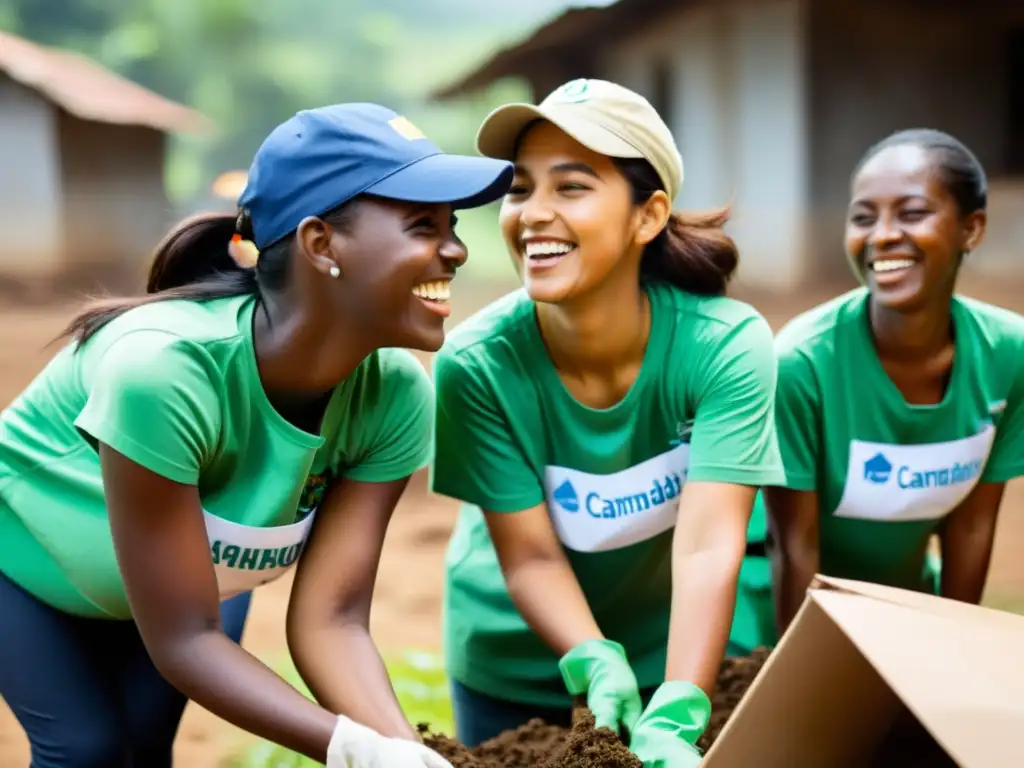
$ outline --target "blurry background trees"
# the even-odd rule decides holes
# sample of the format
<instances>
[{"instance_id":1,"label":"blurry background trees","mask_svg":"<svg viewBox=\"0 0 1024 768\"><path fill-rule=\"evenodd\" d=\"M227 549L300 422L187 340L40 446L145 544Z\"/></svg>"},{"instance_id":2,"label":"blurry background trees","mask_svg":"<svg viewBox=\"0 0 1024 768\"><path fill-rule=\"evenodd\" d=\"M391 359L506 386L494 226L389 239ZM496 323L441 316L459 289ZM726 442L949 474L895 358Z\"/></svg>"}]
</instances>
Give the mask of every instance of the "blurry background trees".
<instances>
[{"instance_id":1,"label":"blurry background trees","mask_svg":"<svg viewBox=\"0 0 1024 768\"><path fill-rule=\"evenodd\" d=\"M214 135L174 144L168 168L168 191L176 203L188 209L203 202L212 181L223 171L247 167L255 148L272 127L301 108L342 101L373 100L405 113L447 151L470 151L479 119L493 103L525 95L515 86L501 86L471 102L444 106L426 104L422 96L433 86L459 73L495 46L525 33L532 25L571 4L565 0L212 0L0 0L0 28L34 41L78 51L165 96L198 109L218 126Z\"/></svg>"}]
</instances>

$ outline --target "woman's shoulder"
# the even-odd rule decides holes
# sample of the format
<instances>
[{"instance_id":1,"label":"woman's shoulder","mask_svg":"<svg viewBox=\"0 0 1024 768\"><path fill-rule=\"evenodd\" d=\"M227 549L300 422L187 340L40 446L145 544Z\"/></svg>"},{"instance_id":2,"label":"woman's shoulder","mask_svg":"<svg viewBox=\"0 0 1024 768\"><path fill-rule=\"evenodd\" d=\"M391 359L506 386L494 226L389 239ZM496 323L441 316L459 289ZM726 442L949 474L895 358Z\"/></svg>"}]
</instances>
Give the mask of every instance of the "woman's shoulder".
<instances>
[{"instance_id":1,"label":"woman's shoulder","mask_svg":"<svg viewBox=\"0 0 1024 768\"><path fill-rule=\"evenodd\" d=\"M173 346L179 349L196 348L219 342L240 340L249 321L243 315L246 309L251 306L252 297L244 296L200 302L181 299L152 302L129 309L103 326L79 351L90 357L102 355L113 346L144 346L152 344L155 350Z\"/></svg>"},{"instance_id":2,"label":"woman's shoulder","mask_svg":"<svg viewBox=\"0 0 1024 768\"><path fill-rule=\"evenodd\" d=\"M954 321L966 319L969 327L977 337L976 342L991 348L995 351L1008 353L1024 351L1024 317L1014 311L973 298L958 295L953 298L955 314Z\"/></svg>"},{"instance_id":3,"label":"woman's shoulder","mask_svg":"<svg viewBox=\"0 0 1024 768\"><path fill-rule=\"evenodd\" d=\"M534 304L523 289L518 289L502 296L484 306L462 321L446 335L446 340L435 358L443 363L456 363L459 367L486 366L493 364L505 367L513 357L523 354L528 350L532 353L537 337L534 315Z\"/></svg>"},{"instance_id":4,"label":"woman's shoulder","mask_svg":"<svg viewBox=\"0 0 1024 768\"><path fill-rule=\"evenodd\" d=\"M151 392L153 397L162 397L163 393L187 386L194 391L220 392L231 371L244 364L244 357L238 354L246 329L250 327L246 307L251 308L251 296L205 302L174 300L155 302L130 309L107 323L82 345L72 344L69 351L71 365L69 381L89 391L101 379L128 388Z\"/></svg>"},{"instance_id":5,"label":"woman's shoulder","mask_svg":"<svg viewBox=\"0 0 1024 768\"><path fill-rule=\"evenodd\" d=\"M837 340L857 332L856 322L862 317L867 298L867 290L861 287L849 291L817 305L796 315L783 325L775 336L775 347L780 359L791 356L805 356L814 357L827 356L835 352Z\"/></svg>"},{"instance_id":6,"label":"woman's shoulder","mask_svg":"<svg viewBox=\"0 0 1024 768\"><path fill-rule=\"evenodd\" d=\"M739 299L722 295L713 296L694 294L665 282L656 282L649 285L648 294L654 305L656 314L660 314L668 321L677 326L681 324L689 326L688 331L698 327L723 331L728 331L744 325L751 324L768 326L767 320L753 304Z\"/></svg>"},{"instance_id":7,"label":"woman's shoulder","mask_svg":"<svg viewBox=\"0 0 1024 768\"><path fill-rule=\"evenodd\" d=\"M381 348L370 354L356 370L354 377L370 384L379 383L378 389L384 394L401 391L407 392L411 389L427 389L431 387L430 378L424 363L416 353L404 348Z\"/></svg>"}]
</instances>

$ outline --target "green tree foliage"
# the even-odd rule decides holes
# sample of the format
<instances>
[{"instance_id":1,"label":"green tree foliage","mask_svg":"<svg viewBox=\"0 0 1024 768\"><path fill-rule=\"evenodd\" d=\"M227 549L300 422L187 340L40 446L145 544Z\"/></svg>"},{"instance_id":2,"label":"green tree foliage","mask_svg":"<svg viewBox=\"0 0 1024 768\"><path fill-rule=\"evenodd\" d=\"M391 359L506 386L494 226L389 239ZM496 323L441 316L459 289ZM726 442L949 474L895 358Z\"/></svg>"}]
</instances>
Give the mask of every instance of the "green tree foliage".
<instances>
[{"instance_id":1,"label":"green tree foliage","mask_svg":"<svg viewBox=\"0 0 1024 768\"><path fill-rule=\"evenodd\" d=\"M478 0L270 0L131 0L0 0L0 27L39 43L75 50L169 98L194 107L212 120L216 128L210 135L174 139L166 181L172 197L185 208L205 203L211 181L223 171L246 167L259 143L274 125L301 108L341 101L375 100L407 114L447 151L471 151L478 121L499 99L525 97L522 87L505 85L456 105L429 105L422 96L432 87L455 75L563 4L565 0L487 0L487 14L477 8Z\"/></svg>"}]
</instances>

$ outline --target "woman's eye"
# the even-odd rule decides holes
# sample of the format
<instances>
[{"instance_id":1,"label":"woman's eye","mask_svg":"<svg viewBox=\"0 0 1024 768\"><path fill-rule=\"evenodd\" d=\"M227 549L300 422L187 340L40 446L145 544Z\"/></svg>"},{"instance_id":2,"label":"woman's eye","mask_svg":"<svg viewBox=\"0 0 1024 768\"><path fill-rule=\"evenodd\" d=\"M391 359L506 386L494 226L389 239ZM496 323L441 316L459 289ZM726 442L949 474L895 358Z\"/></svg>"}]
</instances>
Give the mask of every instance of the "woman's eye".
<instances>
[{"instance_id":1,"label":"woman's eye","mask_svg":"<svg viewBox=\"0 0 1024 768\"><path fill-rule=\"evenodd\" d=\"M416 220L413 224L412 228L417 229L431 228L432 229L437 227L433 219L429 217L424 217Z\"/></svg>"},{"instance_id":2,"label":"woman's eye","mask_svg":"<svg viewBox=\"0 0 1024 768\"><path fill-rule=\"evenodd\" d=\"M585 191L589 188L581 184L575 183L565 183L559 188L563 191L575 192L576 191Z\"/></svg>"},{"instance_id":3,"label":"woman's eye","mask_svg":"<svg viewBox=\"0 0 1024 768\"><path fill-rule=\"evenodd\" d=\"M910 209L902 212L901 217L906 220L914 221L918 221L926 217L929 212L923 209Z\"/></svg>"},{"instance_id":4,"label":"woman's eye","mask_svg":"<svg viewBox=\"0 0 1024 768\"><path fill-rule=\"evenodd\" d=\"M873 221L872 217L864 214L856 214L850 217L850 221L853 225L862 227L870 225Z\"/></svg>"},{"instance_id":5,"label":"woman's eye","mask_svg":"<svg viewBox=\"0 0 1024 768\"><path fill-rule=\"evenodd\" d=\"M523 185L512 185L509 189L507 194L511 196L515 196L522 195L527 193L527 188Z\"/></svg>"}]
</instances>

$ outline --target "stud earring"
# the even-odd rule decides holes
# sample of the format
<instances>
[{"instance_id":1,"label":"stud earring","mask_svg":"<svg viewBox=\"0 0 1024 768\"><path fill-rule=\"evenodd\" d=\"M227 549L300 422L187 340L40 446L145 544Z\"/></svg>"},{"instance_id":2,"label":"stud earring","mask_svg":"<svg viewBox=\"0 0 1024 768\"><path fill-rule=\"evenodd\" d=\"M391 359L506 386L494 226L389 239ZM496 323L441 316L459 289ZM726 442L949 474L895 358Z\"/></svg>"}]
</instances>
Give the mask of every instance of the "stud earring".
<instances>
[{"instance_id":1,"label":"stud earring","mask_svg":"<svg viewBox=\"0 0 1024 768\"><path fill-rule=\"evenodd\" d=\"M330 266L329 272L330 276L335 279L339 278L341 274L341 269L336 265Z\"/></svg>"}]
</instances>

